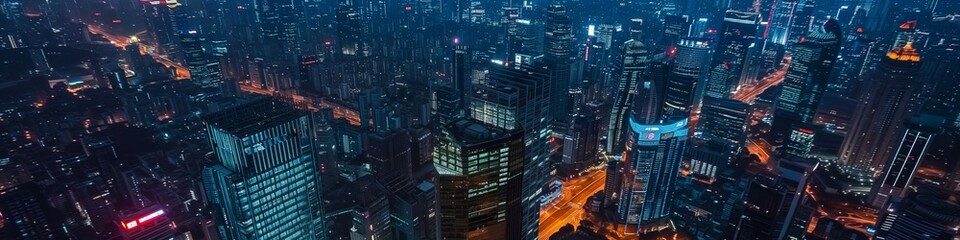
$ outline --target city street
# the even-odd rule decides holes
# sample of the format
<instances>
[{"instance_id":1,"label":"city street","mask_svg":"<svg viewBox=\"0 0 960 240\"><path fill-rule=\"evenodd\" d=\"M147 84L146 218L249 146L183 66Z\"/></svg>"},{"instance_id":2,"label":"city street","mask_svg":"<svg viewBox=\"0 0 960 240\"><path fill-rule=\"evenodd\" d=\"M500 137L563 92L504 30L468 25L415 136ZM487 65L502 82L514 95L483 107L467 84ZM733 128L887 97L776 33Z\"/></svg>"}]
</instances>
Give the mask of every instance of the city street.
<instances>
[{"instance_id":1,"label":"city street","mask_svg":"<svg viewBox=\"0 0 960 240\"><path fill-rule=\"evenodd\" d=\"M151 56L160 63L169 68L171 67L176 69L178 79L190 79L189 71L187 68L168 58L155 52L149 51L145 53ZM102 36L116 46L122 48L128 46L128 37L110 33L93 24L86 26L91 33ZM156 49L156 46L149 46L148 48ZM137 42L138 45L142 45L145 43Z\"/></svg>"},{"instance_id":2,"label":"city street","mask_svg":"<svg viewBox=\"0 0 960 240\"><path fill-rule=\"evenodd\" d=\"M541 212L539 231L539 239L547 239L554 233L567 224L579 225L580 220L583 219L584 205L589 197L603 189L606 172L605 168L602 168L594 170L590 170L582 176L577 177L564 181L561 196L549 205L543 208Z\"/></svg>"},{"instance_id":3,"label":"city street","mask_svg":"<svg viewBox=\"0 0 960 240\"><path fill-rule=\"evenodd\" d=\"M784 79L787 71L791 62L791 58L789 55L784 57L783 64L781 68L765 77L756 84L754 85L745 87L731 97L736 100L738 100L745 103L752 104L756 97L768 89L781 83Z\"/></svg>"}]
</instances>

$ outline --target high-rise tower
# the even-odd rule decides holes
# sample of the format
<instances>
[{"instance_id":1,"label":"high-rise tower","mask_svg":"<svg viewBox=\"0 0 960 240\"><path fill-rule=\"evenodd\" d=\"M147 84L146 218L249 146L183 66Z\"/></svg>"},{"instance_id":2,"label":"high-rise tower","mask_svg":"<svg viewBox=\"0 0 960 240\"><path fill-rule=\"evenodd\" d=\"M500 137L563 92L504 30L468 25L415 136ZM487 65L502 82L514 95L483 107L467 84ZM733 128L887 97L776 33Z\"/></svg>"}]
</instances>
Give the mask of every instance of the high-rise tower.
<instances>
[{"instance_id":1,"label":"high-rise tower","mask_svg":"<svg viewBox=\"0 0 960 240\"><path fill-rule=\"evenodd\" d=\"M908 110L908 106L919 85L919 72L921 64L921 55L909 44L890 50L878 66L876 71L865 79L865 87L859 99L858 106L854 113L850 129L841 147L840 160L845 166L847 170L859 174L864 174L869 180L884 167L885 163L890 157L896 136L890 133L899 132Z\"/></svg>"},{"instance_id":2,"label":"high-rise tower","mask_svg":"<svg viewBox=\"0 0 960 240\"><path fill-rule=\"evenodd\" d=\"M894 146L894 151L887 163L884 170L875 182L870 194L870 205L883 210L891 198L902 198L906 197L918 167L926 158L928 148L934 136L941 131L945 119L938 116L924 114L912 117L906 121L899 139Z\"/></svg>"},{"instance_id":3,"label":"high-rise tower","mask_svg":"<svg viewBox=\"0 0 960 240\"><path fill-rule=\"evenodd\" d=\"M709 47L709 41L704 39L682 38L676 48L675 53L675 57L670 64L670 71L665 82L663 106L663 114L668 115L677 114L681 115L690 113L693 108L697 107L700 93L699 89L702 89L700 80L708 67Z\"/></svg>"},{"instance_id":4,"label":"high-rise tower","mask_svg":"<svg viewBox=\"0 0 960 240\"><path fill-rule=\"evenodd\" d=\"M606 152L611 155L619 155L623 150L628 127L628 121L638 88L642 88L641 84L649 83L649 80L644 78L647 70L647 51L644 44L637 40L630 40L623 44L622 67L621 77L613 97L612 110L610 114L607 135Z\"/></svg>"},{"instance_id":5,"label":"high-rise tower","mask_svg":"<svg viewBox=\"0 0 960 240\"><path fill-rule=\"evenodd\" d=\"M841 38L840 27L837 21L831 20L825 23L822 29L815 31L796 44L793 51L793 61L786 73L781 92L776 105L772 130L776 142L782 142L789 136L792 129L801 125L811 123L819 105L820 99L824 92L833 66L837 59L837 55L840 49Z\"/></svg>"},{"instance_id":6,"label":"high-rise tower","mask_svg":"<svg viewBox=\"0 0 960 240\"><path fill-rule=\"evenodd\" d=\"M548 127L552 121L548 112L551 83L548 71L542 68L522 66L515 68L494 65L488 74L488 83L492 87L478 87L479 91L474 96L476 101L471 104L471 113L485 123L511 130L515 127L523 129L525 146L523 167L524 175L522 187L523 229L524 239L531 239L538 234L539 211L540 207L539 203L543 190L547 185L550 166L548 145L548 140L551 135ZM514 127L507 122L512 116L519 125Z\"/></svg>"},{"instance_id":7,"label":"high-rise tower","mask_svg":"<svg viewBox=\"0 0 960 240\"><path fill-rule=\"evenodd\" d=\"M715 53L710 68L715 70L711 74L707 83L707 95L719 98L725 98L730 96L731 92L736 90L740 83L739 75L740 76L747 56L748 50L754 41L758 26L759 17L757 13L728 10L725 15Z\"/></svg>"},{"instance_id":8,"label":"high-rise tower","mask_svg":"<svg viewBox=\"0 0 960 240\"><path fill-rule=\"evenodd\" d=\"M547 10L544 37L544 61L550 71L551 81L550 112L553 119L557 122L566 123L569 113L569 88L574 79L572 79L573 65L572 28L571 21L564 6L560 4L551 4Z\"/></svg>"},{"instance_id":9,"label":"high-rise tower","mask_svg":"<svg viewBox=\"0 0 960 240\"><path fill-rule=\"evenodd\" d=\"M467 118L463 118L443 127L434 151L435 165L438 172L438 198L440 218L440 230L442 239L522 239L522 231L521 186L523 182L524 143L523 131L519 128L509 130Z\"/></svg>"},{"instance_id":10,"label":"high-rise tower","mask_svg":"<svg viewBox=\"0 0 960 240\"><path fill-rule=\"evenodd\" d=\"M282 239L325 239L320 183L319 164L315 158L312 121L309 113L270 99L262 99L209 115L205 119L208 136L216 159L203 169L203 180L209 203L214 209L219 234L221 239L246 239L259 238Z\"/></svg>"}]
</instances>

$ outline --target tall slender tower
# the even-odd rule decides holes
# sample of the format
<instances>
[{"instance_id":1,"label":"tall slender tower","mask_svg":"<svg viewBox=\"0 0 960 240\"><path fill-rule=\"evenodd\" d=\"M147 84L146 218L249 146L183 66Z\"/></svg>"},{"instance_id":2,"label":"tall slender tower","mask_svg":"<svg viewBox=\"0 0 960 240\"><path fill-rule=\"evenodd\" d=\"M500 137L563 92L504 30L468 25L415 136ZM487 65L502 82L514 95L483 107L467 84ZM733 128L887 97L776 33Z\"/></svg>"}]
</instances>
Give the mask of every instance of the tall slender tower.
<instances>
[{"instance_id":1,"label":"tall slender tower","mask_svg":"<svg viewBox=\"0 0 960 240\"><path fill-rule=\"evenodd\" d=\"M325 239L321 194L319 163L315 158L312 121L310 113L296 109L286 104L269 99L262 99L209 115L205 119L208 136L216 159L203 169L203 181L207 195L215 213L220 239L249 239L258 238L281 239Z\"/></svg>"},{"instance_id":2,"label":"tall slender tower","mask_svg":"<svg viewBox=\"0 0 960 240\"><path fill-rule=\"evenodd\" d=\"M896 137L892 133L899 132L908 110L908 106L919 85L919 73L922 61L920 54L909 43L891 50L887 53L878 66L876 71L863 81L866 85L859 99L858 106L853 116L851 126L841 148L840 160L845 166L847 170L855 174L863 174L870 181L885 165L884 161L889 160Z\"/></svg>"},{"instance_id":3,"label":"tall slender tower","mask_svg":"<svg viewBox=\"0 0 960 240\"><path fill-rule=\"evenodd\" d=\"M772 131L776 142L782 142L790 133L792 129L801 125L811 123L818 107L834 64L836 62L842 37L839 24L834 20L828 20L823 27L807 36L796 45L793 51L793 62L787 71L782 90L776 104Z\"/></svg>"},{"instance_id":4,"label":"tall slender tower","mask_svg":"<svg viewBox=\"0 0 960 240\"><path fill-rule=\"evenodd\" d=\"M541 68L521 66L517 68L510 68L499 65L492 67L488 75L488 82L492 87L477 88L483 92L474 95L476 101L472 105L471 113L487 124L496 125L502 128L509 129L516 127L523 129L525 146L524 154L522 194L521 205L523 209L523 233L524 239L533 239L538 233L539 213L540 207L539 202L541 194L546 186L550 168L549 161L548 139L550 135L548 127L552 121L548 112L551 83L548 71ZM520 126L512 126L507 123L512 116Z\"/></svg>"},{"instance_id":5,"label":"tall slender tower","mask_svg":"<svg viewBox=\"0 0 960 240\"><path fill-rule=\"evenodd\" d=\"M617 86L613 99L612 110L610 114L607 132L606 152L615 156L623 152L628 126L628 119L631 111L631 107L634 102L634 98L641 84L649 81L649 79L644 79L647 69L647 51L644 44L637 40L629 40L623 45L622 66L621 78Z\"/></svg>"},{"instance_id":6,"label":"tall slender tower","mask_svg":"<svg viewBox=\"0 0 960 240\"><path fill-rule=\"evenodd\" d=\"M630 129L627 135L624 157L619 164L621 168L620 198L617 210L619 221L639 227L634 229L625 229L626 233L637 233L641 224L668 216L672 205L673 190L687 142L688 130L687 124L688 120L688 115L677 115L662 117L659 111L660 102L655 83L645 82L638 87L638 93L633 105L632 114L628 121Z\"/></svg>"},{"instance_id":7,"label":"tall slender tower","mask_svg":"<svg viewBox=\"0 0 960 240\"><path fill-rule=\"evenodd\" d=\"M547 10L544 37L544 61L551 72L551 84L550 113L554 121L562 123L566 123L569 113L569 87L572 81L572 75L573 67L572 30L571 21L564 6L560 4L551 4Z\"/></svg>"}]
</instances>

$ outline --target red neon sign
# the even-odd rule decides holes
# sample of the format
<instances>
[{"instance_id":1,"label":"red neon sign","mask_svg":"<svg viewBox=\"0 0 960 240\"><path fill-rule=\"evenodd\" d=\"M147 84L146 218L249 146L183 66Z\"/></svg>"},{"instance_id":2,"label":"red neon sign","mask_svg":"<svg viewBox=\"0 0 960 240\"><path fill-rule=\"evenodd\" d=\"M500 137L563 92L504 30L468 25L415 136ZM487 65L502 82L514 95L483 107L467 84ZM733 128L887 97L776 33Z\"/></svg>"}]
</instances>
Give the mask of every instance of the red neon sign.
<instances>
[{"instance_id":1,"label":"red neon sign","mask_svg":"<svg viewBox=\"0 0 960 240\"><path fill-rule=\"evenodd\" d=\"M151 220L165 213L163 210L158 210L156 211L151 213L134 220L127 222L121 222L122 227L125 229L130 230L138 226L139 225Z\"/></svg>"}]
</instances>

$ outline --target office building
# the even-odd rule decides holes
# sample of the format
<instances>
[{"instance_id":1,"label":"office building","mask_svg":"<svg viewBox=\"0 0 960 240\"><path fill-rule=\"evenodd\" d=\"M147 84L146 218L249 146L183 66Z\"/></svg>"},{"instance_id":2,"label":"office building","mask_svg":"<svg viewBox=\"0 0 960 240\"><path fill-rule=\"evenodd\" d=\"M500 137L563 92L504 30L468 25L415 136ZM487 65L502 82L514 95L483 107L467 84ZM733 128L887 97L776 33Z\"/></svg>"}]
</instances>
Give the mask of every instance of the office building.
<instances>
[{"instance_id":1,"label":"office building","mask_svg":"<svg viewBox=\"0 0 960 240\"><path fill-rule=\"evenodd\" d=\"M793 61L789 67L783 82L783 86L775 106L773 126L771 130L774 136L774 142L784 142L790 135L792 129L804 124L811 124L815 114L820 104L820 99L826 88L830 73L837 59L837 55L840 49L841 38L840 27L837 21L830 20L826 22L821 29L814 31L793 47Z\"/></svg>"},{"instance_id":2,"label":"office building","mask_svg":"<svg viewBox=\"0 0 960 240\"><path fill-rule=\"evenodd\" d=\"M784 149L785 156L789 156L803 158L809 157L812 150L817 129L815 125L805 124L798 124L790 129Z\"/></svg>"},{"instance_id":3,"label":"office building","mask_svg":"<svg viewBox=\"0 0 960 240\"><path fill-rule=\"evenodd\" d=\"M658 121L638 122L636 117L630 118L629 146L621 163L623 167L620 200L617 212L619 221L636 226L625 228L626 233L636 234L639 230L640 225L660 219L668 216L673 203L673 193L687 141L687 116L675 116Z\"/></svg>"},{"instance_id":4,"label":"office building","mask_svg":"<svg viewBox=\"0 0 960 240\"><path fill-rule=\"evenodd\" d=\"M739 152L740 145L731 144L731 142L718 139L714 139L703 142L695 141L691 141L691 147L688 147L690 159L690 173L704 177L708 179L713 179L730 165Z\"/></svg>"},{"instance_id":5,"label":"office building","mask_svg":"<svg viewBox=\"0 0 960 240\"><path fill-rule=\"evenodd\" d=\"M465 109L469 107L472 96L473 88L473 83L470 77L471 68L468 61L469 57L469 53L466 47L462 45L456 45L456 50L455 48L452 70L452 79L453 83L452 85L457 91L459 95L460 103L457 107L459 109Z\"/></svg>"},{"instance_id":6,"label":"office building","mask_svg":"<svg viewBox=\"0 0 960 240\"><path fill-rule=\"evenodd\" d=\"M438 188L437 192L439 205L440 233L442 239L522 239L523 233L521 198L521 193L524 175L524 138L522 129L507 130L471 119L463 118L443 127L437 141L434 153L435 164L438 174Z\"/></svg>"},{"instance_id":7,"label":"office building","mask_svg":"<svg viewBox=\"0 0 960 240\"><path fill-rule=\"evenodd\" d=\"M815 208L815 204L805 190L818 164L815 160L801 159L779 159L779 175L768 174L756 176L750 185L746 192L743 212L734 231L733 239L805 239L806 231Z\"/></svg>"},{"instance_id":8,"label":"office building","mask_svg":"<svg viewBox=\"0 0 960 240\"><path fill-rule=\"evenodd\" d=\"M887 53L875 72L864 80L865 88L859 99L858 106L854 114L850 128L841 148L840 159L851 176L861 176L864 181L872 181L874 176L885 166L885 161L889 160L896 137L893 133L899 132L908 111L908 106L919 85L919 73L921 62L921 56L911 45L907 44L896 48Z\"/></svg>"},{"instance_id":9,"label":"office building","mask_svg":"<svg viewBox=\"0 0 960 240\"><path fill-rule=\"evenodd\" d=\"M192 82L197 85L203 87L219 87L223 81L219 63L218 61L214 61L204 50L203 45L204 40L197 31L192 31L180 35L181 47L183 51Z\"/></svg>"},{"instance_id":10,"label":"office building","mask_svg":"<svg viewBox=\"0 0 960 240\"><path fill-rule=\"evenodd\" d=\"M395 232L395 239L405 240L426 239L439 239L439 219L436 187L434 183L423 181L418 182L412 182L395 187L391 187L390 196L390 211Z\"/></svg>"},{"instance_id":11,"label":"office building","mask_svg":"<svg viewBox=\"0 0 960 240\"><path fill-rule=\"evenodd\" d=\"M366 161L377 176L382 179L389 179L397 181L409 180L413 178L413 172L411 150L411 137L407 131L403 129L396 129L385 132L381 132L369 133L366 139L368 143L365 147L364 152Z\"/></svg>"},{"instance_id":12,"label":"office building","mask_svg":"<svg viewBox=\"0 0 960 240\"><path fill-rule=\"evenodd\" d=\"M469 109L471 118L475 119L482 122L506 129L512 129L516 127L519 104L519 94L517 90L509 86L500 85L489 86L491 85L479 85L473 97L474 98Z\"/></svg>"},{"instance_id":13,"label":"office building","mask_svg":"<svg viewBox=\"0 0 960 240\"><path fill-rule=\"evenodd\" d=\"M566 123L569 118L570 99L569 92L572 83L580 80L574 78L575 74L574 62L572 25L565 6L558 4L552 4L547 7L544 37L544 62L550 71L551 84L550 97L550 114L554 121L561 123Z\"/></svg>"},{"instance_id":14,"label":"office building","mask_svg":"<svg viewBox=\"0 0 960 240\"><path fill-rule=\"evenodd\" d=\"M870 194L870 204L874 207L881 209L885 207L891 198L904 198L910 190L916 172L922 161L926 160L930 144L934 138L942 129L945 118L926 114L911 117L905 122L899 137L894 146L894 150L883 171L875 182Z\"/></svg>"},{"instance_id":15,"label":"office building","mask_svg":"<svg viewBox=\"0 0 960 240\"><path fill-rule=\"evenodd\" d=\"M483 101L487 104L497 103L497 107L491 109L506 110L515 110L514 115L518 126L509 126L502 119L492 122L487 122L496 118L483 118L486 124L503 124L504 128L510 130L517 128L522 129L525 143L523 171L523 186L522 197L524 236L532 236L537 234L540 208L538 203L550 177L549 145L550 132L548 126L553 122L549 113L551 82L548 71L540 68L521 66L517 68L494 66L487 75L489 85L496 86L490 89L512 89L516 91L517 99L516 106L500 105L500 103L513 103L509 101L505 101L489 99L489 97L499 97L505 95L501 94L486 95L488 99L480 100L481 95L474 95L478 101ZM507 113L498 113L495 115L504 116L512 115ZM478 112L475 108L472 112Z\"/></svg>"},{"instance_id":16,"label":"office building","mask_svg":"<svg viewBox=\"0 0 960 240\"><path fill-rule=\"evenodd\" d=\"M679 42L681 38L690 36L690 32L692 23L691 21L691 17L687 15L668 15L664 17L664 30L663 35L660 42L661 47L666 47L668 48Z\"/></svg>"},{"instance_id":17,"label":"office building","mask_svg":"<svg viewBox=\"0 0 960 240\"><path fill-rule=\"evenodd\" d=\"M37 183L30 182L14 186L10 186L0 192L0 238L9 239L60 239L68 237L61 226L62 220L55 208L50 206L43 192L43 188Z\"/></svg>"},{"instance_id":18,"label":"office building","mask_svg":"<svg viewBox=\"0 0 960 240\"><path fill-rule=\"evenodd\" d=\"M441 85L434 88L434 120L437 126L441 126L451 122L454 120L464 116L463 109L459 107L462 103L460 92L454 87L447 85Z\"/></svg>"},{"instance_id":19,"label":"office building","mask_svg":"<svg viewBox=\"0 0 960 240\"><path fill-rule=\"evenodd\" d=\"M217 232L221 239L280 238L313 239L325 239L318 161L314 155L313 126L310 114L274 100L261 99L206 116L204 121L216 159L203 169L203 181L217 224Z\"/></svg>"},{"instance_id":20,"label":"office building","mask_svg":"<svg viewBox=\"0 0 960 240\"><path fill-rule=\"evenodd\" d=\"M368 43L364 40L363 24L360 12L348 6L341 6L336 10L337 31L337 35L339 39L340 54L350 56L368 56L370 55Z\"/></svg>"},{"instance_id":21,"label":"office building","mask_svg":"<svg viewBox=\"0 0 960 240\"><path fill-rule=\"evenodd\" d=\"M904 239L952 239L960 236L960 208L955 196L946 196L947 194L921 188L920 192L915 193L902 200L896 202L880 211L881 215L873 229L877 229L873 239L881 240Z\"/></svg>"},{"instance_id":22,"label":"office building","mask_svg":"<svg viewBox=\"0 0 960 240\"><path fill-rule=\"evenodd\" d=\"M697 131L701 133L701 138L709 140L718 140L728 142L738 149L746 143L746 131L748 120L748 111L750 107L748 104L732 99L719 99L708 97L704 99L700 115L700 120Z\"/></svg>"},{"instance_id":23,"label":"office building","mask_svg":"<svg viewBox=\"0 0 960 240\"><path fill-rule=\"evenodd\" d=\"M846 35L853 35L854 39L844 41L844 45L838 58L838 62L844 62L844 64L835 64L836 69L832 72L831 83L828 89L833 92L852 97L859 96L862 84L862 76L866 75L871 67L868 60L876 51L880 51L875 40L867 37L862 31L862 29L856 29L860 32L846 33Z\"/></svg>"},{"instance_id":24,"label":"office building","mask_svg":"<svg viewBox=\"0 0 960 240\"><path fill-rule=\"evenodd\" d=\"M608 154L613 156L620 155L623 151L626 141L625 139L629 128L628 121L637 93L644 86L641 84L649 84L650 80L644 77L647 71L647 51L644 44L639 40L630 40L623 44L622 64L620 78L616 86L613 98L612 107L608 123L605 149Z\"/></svg>"},{"instance_id":25,"label":"office building","mask_svg":"<svg viewBox=\"0 0 960 240\"><path fill-rule=\"evenodd\" d=\"M768 42L780 45L788 45L789 41L797 42L798 39L806 35L806 29L803 27L809 27L811 22L811 17L814 0L778 0L773 3L771 14L768 16L768 24L765 30L765 37Z\"/></svg>"},{"instance_id":26,"label":"office building","mask_svg":"<svg viewBox=\"0 0 960 240\"><path fill-rule=\"evenodd\" d=\"M677 114L681 115L685 114L689 115L693 109L699 105L700 97L702 94L702 84L700 80L708 67L709 47L709 41L705 39L681 38L675 49L675 57L670 63L670 71L667 76L663 96L663 114L668 115Z\"/></svg>"},{"instance_id":27,"label":"office building","mask_svg":"<svg viewBox=\"0 0 960 240\"><path fill-rule=\"evenodd\" d=\"M733 92L738 90L738 86L742 85L739 78L747 58L747 54L750 47L756 37L757 30L759 23L759 14L751 12L742 12L728 9L725 13L719 36L710 69L722 68L728 72L725 74L713 71L707 82L706 92L708 96L712 96L718 98L727 98Z\"/></svg>"},{"instance_id":28,"label":"office building","mask_svg":"<svg viewBox=\"0 0 960 240\"><path fill-rule=\"evenodd\" d=\"M256 21L259 26L260 38L266 48L261 50L268 59L277 61L293 63L298 60L302 52L301 26L303 15L303 2L293 1L255 1Z\"/></svg>"},{"instance_id":29,"label":"office building","mask_svg":"<svg viewBox=\"0 0 960 240\"><path fill-rule=\"evenodd\" d=\"M573 118L565 136L563 142L561 167L558 171L567 176L571 176L584 170L588 167L594 166L597 161L599 153L599 146L601 119L592 111L587 110L573 115Z\"/></svg>"}]
</instances>

